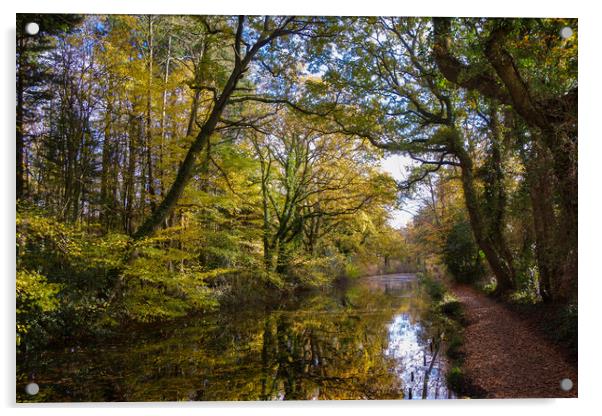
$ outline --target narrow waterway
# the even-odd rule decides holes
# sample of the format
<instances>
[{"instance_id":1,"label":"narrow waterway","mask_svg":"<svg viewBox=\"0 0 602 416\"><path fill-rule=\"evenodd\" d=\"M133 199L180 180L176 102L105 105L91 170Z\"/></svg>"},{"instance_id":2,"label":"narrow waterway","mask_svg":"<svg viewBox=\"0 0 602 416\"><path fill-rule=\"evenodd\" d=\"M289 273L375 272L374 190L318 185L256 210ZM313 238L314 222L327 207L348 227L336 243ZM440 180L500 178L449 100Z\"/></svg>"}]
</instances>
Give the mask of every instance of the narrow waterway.
<instances>
[{"instance_id":1,"label":"narrow waterway","mask_svg":"<svg viewBox=\"0 0 602 416\"><path fill-rule=\"evenodd\" d=\"M431 346L436 330L429 324L427 303L413 274L395 274L361 279L345 288L310 294L294 299L288 299L275 307L244 307L166 324L146 326L125 332L111 341L103 344L65 346L65 349L25 355L18 360L17 377L17 401L169 401L192 400L300 400L323 399L439 399L454 398L445 383L445 355ZM36 396L27 396L23 386L34 380L41 388Z\"/></svg>"}]
</instances>

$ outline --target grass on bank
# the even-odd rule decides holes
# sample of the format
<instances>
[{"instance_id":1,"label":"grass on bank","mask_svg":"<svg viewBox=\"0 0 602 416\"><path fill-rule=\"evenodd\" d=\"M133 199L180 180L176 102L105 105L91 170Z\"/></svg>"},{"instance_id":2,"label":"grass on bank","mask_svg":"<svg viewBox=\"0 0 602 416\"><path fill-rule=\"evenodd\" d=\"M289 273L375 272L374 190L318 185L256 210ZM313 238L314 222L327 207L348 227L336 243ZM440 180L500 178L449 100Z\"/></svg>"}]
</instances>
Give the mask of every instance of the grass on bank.
<instances>
[{"instance_id":1,"label":"grass on bank","mask_svg":"<svg viewBox=\"0 0 602 416\"><path fill-rule=\"evenodd\" d=\"M445 353L449 360L449 366L446 373L446 380L449 388L460 397L480 398L484 396L484 392L477 390L467 378L463 370L465 355L463 350L464 340L464 328L467 324L462 303L450 292L444 282L426 271L418 274L419 281L431 301L429 312L430 318L434 326L438 327L440 332L444 334L444 343Z\"/></svg>"}]
</instances>

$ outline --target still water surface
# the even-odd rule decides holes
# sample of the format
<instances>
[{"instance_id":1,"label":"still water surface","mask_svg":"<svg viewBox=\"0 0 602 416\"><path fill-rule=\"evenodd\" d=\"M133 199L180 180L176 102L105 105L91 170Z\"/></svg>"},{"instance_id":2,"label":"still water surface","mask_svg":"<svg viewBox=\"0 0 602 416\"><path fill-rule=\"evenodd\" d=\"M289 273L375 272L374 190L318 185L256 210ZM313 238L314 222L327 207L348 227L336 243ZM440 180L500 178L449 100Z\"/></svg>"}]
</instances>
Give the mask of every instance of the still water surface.
<instances>
[{"instance_id":1,"label":"still water surface","mask_svg":"<svg viewBox=\"0 0 602 416\"><path fill-rule=\"evenodd\" d=\"M304 295L297 299L284 301L275 308L241 306L235 310L222 310L218 313L159 326L149 326L130 331L105 344L70 346L62 350L17 357L17 401L169 401L192 400L302 400L325 399L442 399L455 397L447 388L445 381L446 357L431 347L431 340L436 331L429 323L426 303L413 274L399 274L364 278L346 288ZM33 379L41 388L36 396L27 396L23 387ZM424 381L430 367L426 388Z\"/></svg>"}]
</instances>

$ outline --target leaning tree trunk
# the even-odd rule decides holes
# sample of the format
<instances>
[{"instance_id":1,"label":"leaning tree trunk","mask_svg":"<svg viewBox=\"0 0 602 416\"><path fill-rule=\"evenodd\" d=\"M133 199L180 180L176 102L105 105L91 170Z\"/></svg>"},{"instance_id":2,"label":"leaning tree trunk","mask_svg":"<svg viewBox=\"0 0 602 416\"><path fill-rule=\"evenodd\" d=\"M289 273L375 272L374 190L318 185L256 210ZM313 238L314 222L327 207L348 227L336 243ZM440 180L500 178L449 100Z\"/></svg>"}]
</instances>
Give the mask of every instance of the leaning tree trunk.
<instances>
[{"instance_id":1,"label":"leaning tree trunk","mask_svg":"<svg viewBox=\"0 0 602 416\"><path fill-rule=\"evenodd\" d=\"M201 129L178 170L176 178L174 182L162 201L156 208L149 217L138 229L134 235L134 239L141 239L153 233L165 220L169 215L182 195L186 186L192 175L198 155L207 143L210 137L213 133L217 124L226 105L227 100L234 90L239 78L242 74L242 70L239 67L231 76L226 87L219 100L214 107L209 117Z\"/></svg>"},{"instance_id":2,"label":"leaning tree trunk","mask_svg":"<svg viewBox=\"0 0 602 416\"><path fill-rule=\"evenodd\" d=\"M174 182L161 202L147 219L134 234L134 239L140 239L151 235L169 216L183 192L192 175L198 155L206 144L213 133L219 121L224 110L228 104L232 95L236 89L239 81L248 68L252 60L263 47L269 44L275 39L293 33L285 28L295 17L286 17L285 22L268 34L262 33L256 43L247 48L247 52L243 53L243 37L245 16L238 16L238 27L235 34L234 47L235 60L233 69L219 97L215 101L213 108L192 144L184 160L179 168ZM266 17L264 26L268 28L269 18Z\"/></svg>"},{"instance_id":3,"label":"leaning tree trunk","mask_svg":"<svg viewBox=\"0 0 602 416\"><path fill-rule=\"evenodd\" d=\"M510 291L515 288L514 270L512 264L509 264L504 257L503 237L496 233L487 233L485 222L482 215L474 182L473 165L471 157L463 147L461 138L459 134L456 130L450 130L448 137L448 145L460 162L462 186L466 205L473 234L478 245L483 252L497 280L496 295L502 295Z\"/></svg>"}]
</instances>

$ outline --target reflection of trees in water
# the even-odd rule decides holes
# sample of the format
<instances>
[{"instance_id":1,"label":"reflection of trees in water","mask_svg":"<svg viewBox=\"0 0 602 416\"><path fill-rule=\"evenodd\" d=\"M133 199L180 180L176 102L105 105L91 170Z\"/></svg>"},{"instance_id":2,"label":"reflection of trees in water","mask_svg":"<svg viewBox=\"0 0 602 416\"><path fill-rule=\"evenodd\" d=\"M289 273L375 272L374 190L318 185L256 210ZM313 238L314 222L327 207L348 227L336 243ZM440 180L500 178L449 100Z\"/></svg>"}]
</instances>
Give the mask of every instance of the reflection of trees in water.
<instances>
[{"instance_id":1,"label":"reflection of trees in water","mask_svg":"<svg viewBox=\"0 0 602 416\"><path fill-rule=\"evenodd\" d=\"M163 325L155 330L149 327L126 334L114 345L91 348L73 353L55 353L22 362L32 362L45 395L39 398L48 401L117 400L121 401L198 400L352 399L367 398L374 399L401 398L404 383L398 361L385 352L389 346L388 329L394 314L407 313L417 320L421 306L419 298L405 296L393 285L379 291L366 285L350 287L338 294L314 294L272 311L247 307L240 310L177 322L170 326ZM22 378L31 370L21 368Z\"/></svg>"},{"instance_id":2,"label":"reflection of trees in water","mask_svg":"<svg viewBox=\"0 0 602 416\"><path fill-rule=\"evenodd\" d=\"M281 315L269 317L265 321L264 340L262 354L263 373L261 398L265 400L276 399L302 400L307 399L400 398L399 380L391 370L393 366L391 360L384 356L384 322L375 322L375 316L365 317L342 313L330 313L306 317Z\"/></svg>"}]
</instances>

